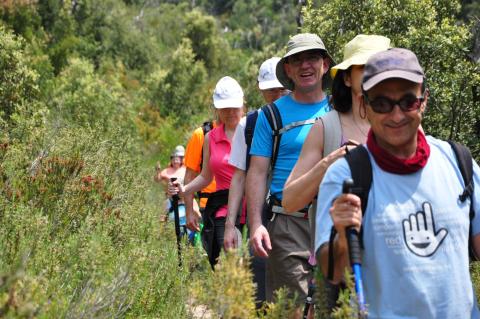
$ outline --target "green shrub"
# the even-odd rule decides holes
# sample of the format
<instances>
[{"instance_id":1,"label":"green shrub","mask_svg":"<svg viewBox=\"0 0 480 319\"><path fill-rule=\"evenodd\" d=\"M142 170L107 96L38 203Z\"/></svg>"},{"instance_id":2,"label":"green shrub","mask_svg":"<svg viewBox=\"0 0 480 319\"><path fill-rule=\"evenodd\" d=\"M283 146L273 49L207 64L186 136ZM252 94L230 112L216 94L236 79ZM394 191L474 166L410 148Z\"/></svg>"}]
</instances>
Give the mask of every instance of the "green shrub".
<instances>
[{"instance_id":1,"label":"green shrub","mask_svg":"<svg viewBox=\"0 0 480 319\"><path fill-rule=\"evenodd\" d=\"M480 147L477 142L479 137L477 128L480 121L480 113L477 90L480 85L479 66L472 61L469 54L473 46L473 38L468 25L458 23L455 19L459 12L460 6L458 1L433 0L424 1L406 0L399 1L395 0L380 1L376 0L361 1L343 0L331 0L324 3L320 9L307 8L305 12L305 30L319 34L336 61L341 61L344 45L358 33L383 35L391 38L393 46L409 48L416 53L425 71L430 94L423 124L427 133L445 139L453 139L468 145L477 159L480 155Z\"/></svg>"}]
</instances>

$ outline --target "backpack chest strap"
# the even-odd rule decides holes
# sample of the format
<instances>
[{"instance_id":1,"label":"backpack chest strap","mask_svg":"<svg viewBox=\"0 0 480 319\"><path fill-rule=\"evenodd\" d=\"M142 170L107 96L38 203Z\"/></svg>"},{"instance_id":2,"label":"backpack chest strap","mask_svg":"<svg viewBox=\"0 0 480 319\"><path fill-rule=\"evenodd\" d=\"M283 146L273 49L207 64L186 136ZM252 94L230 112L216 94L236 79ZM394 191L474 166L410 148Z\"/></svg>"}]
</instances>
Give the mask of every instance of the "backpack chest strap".
<instances>
[{"instance_id":1,"label":"backpack chest strap","mask_svg":"<svg viewBox=\"0 0 480 319\"><path fill-rule=\"evenodd\" d=\"M308 119L306 120L293 122L287 125L276 131L274 129L273 134L274 135L279 135L284 133L289 130L293 129L293 128L305 125L314 124L315 122L318 118L314 118L312 119Z\"/></svg>"}]
</instances>

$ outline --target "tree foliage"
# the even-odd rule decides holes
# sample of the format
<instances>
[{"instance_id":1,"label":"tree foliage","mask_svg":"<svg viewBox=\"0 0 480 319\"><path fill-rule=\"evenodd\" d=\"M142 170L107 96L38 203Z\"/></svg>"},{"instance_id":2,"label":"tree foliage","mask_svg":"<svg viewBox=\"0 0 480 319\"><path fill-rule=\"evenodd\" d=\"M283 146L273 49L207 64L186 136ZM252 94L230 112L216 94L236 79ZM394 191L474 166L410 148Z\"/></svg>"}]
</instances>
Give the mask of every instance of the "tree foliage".
<instances>
[{"instance_id":1,"label":"tree foliage","mask_svg":"<svg viewBox=\"0 0 480 319\"><path fill-rule=\"evenodd\" d=\"M29 67L29 58L23 54L24 42L18 39L11 33L2 28L0 28L0 60L0 81L1 79L0 91L1 115L2 119L8 121L17 108L26 104L34 103L40 94L37 81L39 75Z\"/></svg>"},{"instance_id":2,"label":"tree foliage","mask_svg":"<svg viewBox=\"0 0 480 319\"><path fill-rule=\"evenodd\" d=\"M195 56L189 39L185 39L174 52L171 58L171 62L169 66L165 71L161 69L155 73L151 81L154 88L152 99L152 104L157 105L161 115L166 116L172 115L181 119L187 118L204 105L201 99L206 81L206 70L202 61L195 61Z\"/></svg>"},{"instance_id":3,"label":"tree foliage","mask_svg":"<svg viewBox=\"0 0 480 319\"><path fill-rule=\"evenodd\" d=\"M455 18L460 8L458 1L431 0L425 1L403 0L390 0L384 1L370 0L364 1L335 0L324 3L321 9L308 8L305 13L306 30L318 33L337 61L341 61L342 47L357 34L380 34L390 38L394 46L409 48L416 53L425 71L430 94L427 111L423 124L428 133L442 138L458 140L468 145L476 157L480 156L479 137L477 128L480 118L478 90L480 83L479 66L470 59L469 54L473 45L473 38L468 25L458 24Z\"/></svg>"}]
</instances>

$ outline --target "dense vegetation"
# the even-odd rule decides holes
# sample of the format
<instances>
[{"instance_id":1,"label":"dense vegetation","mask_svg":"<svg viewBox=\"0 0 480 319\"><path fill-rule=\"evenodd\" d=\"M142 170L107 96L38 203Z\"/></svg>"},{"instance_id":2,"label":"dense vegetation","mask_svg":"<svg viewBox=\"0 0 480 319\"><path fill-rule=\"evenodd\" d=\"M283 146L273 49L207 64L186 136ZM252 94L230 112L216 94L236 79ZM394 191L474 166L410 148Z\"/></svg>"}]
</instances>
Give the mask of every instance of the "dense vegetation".
<instances>
[{"instance_id":1,"label":"dense vegetation","mask_svg":"<svg viewBox=\"0 0 480 319\"><path fill-rule=\"evenodd\" d=\"M226 256L216 274L211 273L198 249L185 249L183 266L179 269L172 226L159 223L161 191L151 182L153 163L158 160L164 163L174 145L184 143L190 131L210 115L211 91L217 79L226 74L236 77L245 89L248 107L257 107L262 103L255 86L258 65L266 58L279 54L288 37L296 32L300 6L296 1L265 0L218 1L105 0L101 1L21 0L0 3L0 225L0 317L17 318L120 318L189 318L190 303L202 303L226 318L251 318L256 316L252 299L253 289L244 254ZM410 47L417 52L427 73L431 95L425 131L446 138L454 138L468 144L478 159L480 155L479 72L478 3L435 0L374 1L324 0L312 2L304 10L304 28L320 35L338 62L341 58L343 45L357 33L379 33L391 37L395 45ZM278 302L260 316L279 319L291 310L291 301L280 297ZM348 316L347 303L337 317ZM472 271L477 283L480 270L475 266Z\"/></svg>"}]
</instances>

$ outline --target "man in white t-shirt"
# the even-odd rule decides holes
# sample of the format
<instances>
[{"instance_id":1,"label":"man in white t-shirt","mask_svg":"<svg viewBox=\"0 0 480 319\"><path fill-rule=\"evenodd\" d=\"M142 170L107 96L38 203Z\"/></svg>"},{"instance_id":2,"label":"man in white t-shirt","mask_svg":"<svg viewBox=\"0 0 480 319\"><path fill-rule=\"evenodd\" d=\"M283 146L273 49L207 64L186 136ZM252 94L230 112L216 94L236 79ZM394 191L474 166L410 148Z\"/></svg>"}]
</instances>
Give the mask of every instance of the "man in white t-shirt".
<instances>
[{"instance_id":1,"label":"man in white t-shirt","mask_svg":"<svg viewBox=\"0 0 480 319\"><path fill-rule=\"evenodd\" d=\"M238 247L238 239L237 232L235 225L239 209L242 204L242 200L244 196L245 186L246 170L247 146L245 136L246 117L243 117L237 126L232 142L230 158L229 163L235 167L235 172L232 178L229 194L228 205L228 216L225 224L224 243L225 250L233 249ZM259 69L258 82L258 86L263 96L266 103L271 103L287 93L287 91L277 79L275 69L280 58L274 57L263 62ZM254 275L254 281L257 285L257 294L256 298L258 306L265 301L265 264L263 259L258 257L254 257L252 264Z\"/></svg>"},{"instance_id":2,"label":"man in white t-shirt","mask_svg":"<svg viewBox=\"0 0 480 319\"><path fill-rule=\"evenodd\" d=\"M470 199L462 202L460 194L465 194L466 188L453 151L448 143L424 134L420 126L427 105L428 91L425 87L425 75L414 53L406 49L393 48L371 56L365 66L362 83L363 95L361 110L371 124L366 146L372 169L372 179L364 214L359 196L352 194L342 194L342 182L353 176L345 158L339 159L329 167L319 189L316 222L316 248L318 260L325 275L329 272L329 253L332 258L330 271L334 282L340 282L349 263L349 251L346 234L348 227L360 231L363 244L360 254L362 261L362 280L369 319L420 319L454 318L479 319L480 315L469 271L469 232L473 240L473 248L478 256L480 252L480 167L473 161L473 205L476 215L470 220ZM331 237L332 225L337 233Z\"/></svg>"}]
</instances>

